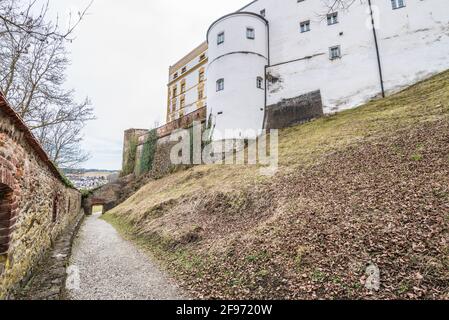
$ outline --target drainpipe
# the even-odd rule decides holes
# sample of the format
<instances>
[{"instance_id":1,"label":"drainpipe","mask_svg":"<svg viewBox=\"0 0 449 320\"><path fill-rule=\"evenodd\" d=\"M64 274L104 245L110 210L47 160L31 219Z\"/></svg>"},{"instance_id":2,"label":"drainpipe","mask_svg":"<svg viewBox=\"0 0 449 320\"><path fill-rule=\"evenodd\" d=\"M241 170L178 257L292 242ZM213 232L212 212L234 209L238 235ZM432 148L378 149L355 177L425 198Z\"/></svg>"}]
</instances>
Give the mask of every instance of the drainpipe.
<instances>
[{"instance_id":1,"label":"drainpipe","mask_svg":"<svg viewBox=\"0 0 449 320\"><path fill-rule=\"evenodd\" d=\"M378 67L380 78L380 82L382 94L382 97L385 98L385 93L383 75L379 48L377 35L375 22L374 21L374 15L372 7L372 1L368 0L369 8L370 8L370 12L372 27L374 38L376 51L377 57Z\"/></svg>"}]
</instances>

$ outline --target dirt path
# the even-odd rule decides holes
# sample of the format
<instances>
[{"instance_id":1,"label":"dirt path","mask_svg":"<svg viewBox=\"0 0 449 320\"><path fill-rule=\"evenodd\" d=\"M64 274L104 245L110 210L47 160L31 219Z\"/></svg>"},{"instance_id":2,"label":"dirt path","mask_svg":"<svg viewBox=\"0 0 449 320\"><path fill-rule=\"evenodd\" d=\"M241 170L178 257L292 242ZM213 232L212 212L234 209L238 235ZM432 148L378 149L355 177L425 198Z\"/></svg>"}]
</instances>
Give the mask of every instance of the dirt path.
<instances>
[{"instance_id":1,"label":"dirt path","mask_svg":"<svg viewBox=\"0 0 449 320\"><path fill-rule=\"evenodd\" d=\"M150 258L128 241L123 239L110 224L100 219L101 215L97 214L86 218L75 241L68 271L69 277L68 298L74 300L157 300L180 299L185 298L180 289L160 271Z\"/></svg>"}]
</instances>

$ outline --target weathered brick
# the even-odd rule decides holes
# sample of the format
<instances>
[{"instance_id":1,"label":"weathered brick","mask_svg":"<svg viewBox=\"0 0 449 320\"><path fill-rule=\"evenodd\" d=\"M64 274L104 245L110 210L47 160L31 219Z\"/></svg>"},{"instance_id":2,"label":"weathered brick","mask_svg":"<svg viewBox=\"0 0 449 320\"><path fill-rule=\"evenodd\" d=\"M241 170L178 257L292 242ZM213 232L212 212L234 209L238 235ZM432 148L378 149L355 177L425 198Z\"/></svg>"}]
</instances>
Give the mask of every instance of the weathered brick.
<instances>
[{"instance_id":1,"label":"weathered brick","mask_svg":"<svg viewBox=\"0 0 449 320\"><path fill-rule=\"evenodd\" d=\"M0 255L6 258L0 261L0 299L4 298L11 290L16 288L24 277L40 259L49 248L51 244L74 219L81 212L81 194L76 190L66 187L47 162L43 161L36 148L30 145L22 129L17 127L9 115L4 114L3 107L0 107L0 246ZM53 200L58 194L58 203L57 222L52 222ZM71 203L70 212L66 204L70 196ZM8 264L4 264L7 258Z\"/></svg>"}]
</instances>

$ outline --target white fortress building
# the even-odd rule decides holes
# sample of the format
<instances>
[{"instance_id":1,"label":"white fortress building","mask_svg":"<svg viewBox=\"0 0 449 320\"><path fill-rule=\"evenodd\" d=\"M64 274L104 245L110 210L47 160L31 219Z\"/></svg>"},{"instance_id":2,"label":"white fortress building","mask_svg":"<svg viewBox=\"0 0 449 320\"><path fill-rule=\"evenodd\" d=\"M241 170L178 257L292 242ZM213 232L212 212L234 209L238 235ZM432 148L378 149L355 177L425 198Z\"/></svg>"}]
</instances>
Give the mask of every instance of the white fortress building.
<instances>
[{"instance_id":1,"label":"white fortress building","mask_svg":"<svg viewBox=\"0 0 449 320\"><path fill-rule=\"evenodd\" d=\"M374 98L385 96L449 68L449 0L366 0L354 1L350 8L332 7L334 0L256 0L238 11L224 16L213 22L207 32L207 41L170 68L168 111L168 120L175 121L198 108L207 108L207 118L212 120L217 133L234 128L233 138L252 138L247 129L279 128L301 122L325 114L333 113L358 106ZM181 85L185 74L188 85ZM187 99L181 96L177 100L173 98L186 93ZM214 140L221 140L222 136L216 135Z\"/></svg>"}]
</instances>

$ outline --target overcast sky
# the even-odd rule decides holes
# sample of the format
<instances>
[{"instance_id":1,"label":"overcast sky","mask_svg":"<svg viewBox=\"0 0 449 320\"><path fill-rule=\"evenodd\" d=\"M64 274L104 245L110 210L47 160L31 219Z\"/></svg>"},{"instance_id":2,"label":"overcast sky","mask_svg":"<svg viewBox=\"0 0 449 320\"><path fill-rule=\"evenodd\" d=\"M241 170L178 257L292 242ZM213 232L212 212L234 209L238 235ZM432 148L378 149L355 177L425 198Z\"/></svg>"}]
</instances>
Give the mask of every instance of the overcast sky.
<instances>
[{"instance_id":1,"label":"overcast sky","mask_svg":"<svg viewBox=\"0 0 449 320\"><path fill-rule=\"evenodd\" d=\"M154 126L155 120L164 125L165 121L168 67L205 40L207 29L212 22L223 15L238 10L251 0L188 0L94 0L88 15L77 30L75 42L69 46L72 64L68 71L67 87L76 89L79 100L87 95L91 98L98 120L89 124L85 131L84 147L93 157L82 167L104 169L120 169L122 155L123 131L129 128L149 128ZM51 0L52 11L57 12L61 20L71 11L76 13L86 6L91 0L67 0L61 1Z\"/></svg>"}]
</instances>

